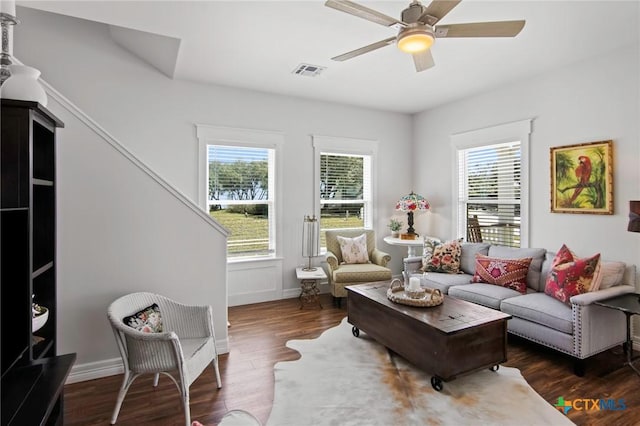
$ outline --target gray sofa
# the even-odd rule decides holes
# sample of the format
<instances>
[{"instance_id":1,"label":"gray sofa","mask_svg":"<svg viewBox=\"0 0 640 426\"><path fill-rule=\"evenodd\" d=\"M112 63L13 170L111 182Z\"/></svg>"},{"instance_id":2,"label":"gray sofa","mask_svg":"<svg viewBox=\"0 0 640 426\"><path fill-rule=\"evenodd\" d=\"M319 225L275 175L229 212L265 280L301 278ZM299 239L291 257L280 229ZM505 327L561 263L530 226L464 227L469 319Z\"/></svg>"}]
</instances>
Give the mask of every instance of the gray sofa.
<instances>
[{"instance_id":1,"label":"gray sofa","mask_svg":"<svg viewBox=\"0 0 640 426\"><path fill-rule=\"evenodd\" d=\"M423 287L436 288L448 295L505 312L513 316L508 322L508 332L568 354L576 358L575 371L579 376L584 373L584 359L622 343L626 342L626 325L624 313L596 305L595 301L622 294L635 292L636 273L635 265L626 265L621 262L601 262L603 281L600 290L570 297L571 307L544 293L545 284L555 253L539 248L523 248L519 249L482 243L462 243L460 267L462 273L456 274L421 272L422 257L404 258L404 277L419 276ZM533 259L529 268L526 294L504 287L482 283L470 283L475 270L475 253L497 258L518 258L529 257Z\"/></svg>"}]
</instances>

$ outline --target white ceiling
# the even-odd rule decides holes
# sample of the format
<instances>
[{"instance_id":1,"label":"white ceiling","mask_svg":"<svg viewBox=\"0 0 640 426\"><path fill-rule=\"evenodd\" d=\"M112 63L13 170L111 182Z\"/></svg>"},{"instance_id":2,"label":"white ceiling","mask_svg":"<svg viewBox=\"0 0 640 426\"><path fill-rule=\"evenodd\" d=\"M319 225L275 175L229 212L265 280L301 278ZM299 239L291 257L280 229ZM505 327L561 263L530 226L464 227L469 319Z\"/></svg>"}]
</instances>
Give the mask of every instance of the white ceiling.
<instances>
[{"instance_id":1,"label":"white ceiling","mask_svg":"<svg viewBox=\"0 0 640 426\"><path fill-rule=\"evenodd\" d=\"M325 7L323 1L110 1L18 1L16 5L34 8L109 24L114 40L173 78L238 87L292 96L336 102L405 113L413 113L551 70L570 63L591 58L598 61L607 51L639 42L640 0L612 1L519 1L464 0L442 20L441 24L522 19L527 20L523 31L515 38L483 39L438 39L432 49L436 67L416 74L411 57L392 45L344 62L330 61L331 57L394 35L395 30ZM411 0L378 2L360 1L365 5L397 18ZM292 72L300 62L328 67L321 75L316 77L295 76Z\"/></svg>"}]
</instances>

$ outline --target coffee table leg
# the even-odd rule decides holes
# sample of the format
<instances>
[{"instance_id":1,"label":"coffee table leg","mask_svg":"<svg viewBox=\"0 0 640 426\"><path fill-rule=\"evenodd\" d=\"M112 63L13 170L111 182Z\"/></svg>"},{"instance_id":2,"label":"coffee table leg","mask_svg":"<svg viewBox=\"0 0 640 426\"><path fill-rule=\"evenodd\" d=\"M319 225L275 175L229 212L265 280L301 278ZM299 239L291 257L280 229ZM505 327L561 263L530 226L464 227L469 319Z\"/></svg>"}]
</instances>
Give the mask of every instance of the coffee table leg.
<instances>
[{"instance_id":1,"label":"coffee table leg","mask_svg":"<svg viewBox=\"0 0 640 426\"><path fill-rule=\"evenodd\" d=\"M443 380L438 376L432 376L431 379L431 384L433 388L437 391L442 391L443 389Z\"/></svg>"}]
</instances>

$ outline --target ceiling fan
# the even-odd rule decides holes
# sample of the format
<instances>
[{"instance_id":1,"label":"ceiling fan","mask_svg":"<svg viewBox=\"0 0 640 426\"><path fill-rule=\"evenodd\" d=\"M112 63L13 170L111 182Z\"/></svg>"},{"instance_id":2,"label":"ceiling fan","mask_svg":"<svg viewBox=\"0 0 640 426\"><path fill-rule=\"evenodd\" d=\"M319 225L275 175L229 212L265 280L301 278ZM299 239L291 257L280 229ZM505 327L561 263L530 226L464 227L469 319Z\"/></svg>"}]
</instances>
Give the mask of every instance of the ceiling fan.
<instances>
[{"instance_id":1,"label":"ceiling fan","mask_svg":"<svg viewBox=\"0 0 640 426\"><path fill-rule=\"evenodd\" d=\"M403 11L399 20L349 0L327 0L325 5L340 11L389 27L393 27L399 30L397 35L360 48L332 58L337 61L344 61L391 44L396 43L400 50L412 54L417 73L435 66L430 49L436 38L473 37L514 37L521 31L525 24L525 20L467 23L434 26L462 0L434 0L427 6L422 5L419 0L415 0Z\"/></svg>"}]
</instances>

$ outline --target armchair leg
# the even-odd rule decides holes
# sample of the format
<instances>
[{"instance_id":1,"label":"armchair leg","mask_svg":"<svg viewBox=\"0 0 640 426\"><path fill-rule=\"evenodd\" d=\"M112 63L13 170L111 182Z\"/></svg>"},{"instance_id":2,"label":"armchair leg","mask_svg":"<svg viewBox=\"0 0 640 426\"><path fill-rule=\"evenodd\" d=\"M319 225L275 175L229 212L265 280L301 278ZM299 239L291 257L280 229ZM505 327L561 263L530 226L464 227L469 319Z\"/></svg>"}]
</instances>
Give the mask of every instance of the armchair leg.
<instances>
[{"instance_id":1,"label":"armchair leg","mask_svg":"<svg viewBox=\"0 0 640 426\"><path fill-rule=\"evenodd\" d=\"M219 390L222 386L220 374L219 369L218 357L216 356L213 361L213 364L215 372L216 378L217 387Z\"/></svg>"},{"instance_id":2,"label":"armchair leg","mask_svg":"<svg viewBox=\"0 0 640 426\"><path fill-rule=\"evenodd\" d=\"M190 412L189 399L189 391L188 387L185 387L183 383L183 390L182 394L183 400L183 405L185 413L185 426L191 426Z\"/></svg>"},{"instance_id":3,"label":"armchair leg","mask_svg":"<svg viewBox=\"0 0 640 426\"><path fill-rule=\"evenodd\" d=\"M130 386L134 381L141 373L138 373L131 376L130 371L126 370L125 369L123 381L117 398L116 405L113 412L111 420L112 425L116 423L121 407Z\"/></svg>"},{"instance_id":4,"label":"armchair leg","mask_svg":"<svg viewBox=\"0 0 640 426\"><path fill-rule=\"evenodd\" d=\"M580 359L576 358L574 361L574 374L579 377L583 377L585 373L586 369L586 363L584 359Z\"/></svg>"}]
</instances>

